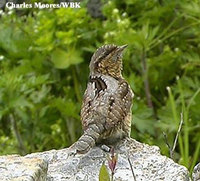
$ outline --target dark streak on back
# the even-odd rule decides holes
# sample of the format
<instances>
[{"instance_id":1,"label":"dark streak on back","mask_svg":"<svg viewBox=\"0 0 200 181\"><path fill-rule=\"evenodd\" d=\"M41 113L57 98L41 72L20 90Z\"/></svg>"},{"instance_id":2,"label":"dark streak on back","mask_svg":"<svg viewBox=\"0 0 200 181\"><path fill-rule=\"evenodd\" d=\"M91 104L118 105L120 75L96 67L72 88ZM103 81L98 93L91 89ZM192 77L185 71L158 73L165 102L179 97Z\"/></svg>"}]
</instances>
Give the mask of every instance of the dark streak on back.
<instances>
[{"instance_id":1,"label":"dark streak on back","mask_svg":"<svg viewBox=\"0 0 200 181\"><path fill-rule=\"evenodd\" d=\"M95 95L100 94L98 93L102 90L103 91L108 88L107 87L106 83L101 79L103 78L97 77L93 78L90 78L89 82L93 83L94 82L95 83L95 87L97 90L95 93Z\"/></svg>"}]
</instances>

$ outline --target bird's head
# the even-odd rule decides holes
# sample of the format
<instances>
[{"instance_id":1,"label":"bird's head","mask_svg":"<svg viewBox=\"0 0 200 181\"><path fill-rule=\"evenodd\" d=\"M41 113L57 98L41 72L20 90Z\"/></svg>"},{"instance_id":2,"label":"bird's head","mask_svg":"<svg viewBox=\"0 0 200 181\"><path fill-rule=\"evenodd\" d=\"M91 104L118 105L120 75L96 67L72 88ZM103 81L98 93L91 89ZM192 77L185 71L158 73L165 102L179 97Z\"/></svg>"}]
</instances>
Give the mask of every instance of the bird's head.
<instances>
[{"instance_id":1,"label":"bird's head","mask_svg":"<svg viewBox=\"0 0 200 181\"><path fill-rule=\"evenodd\" d=\"M121 77L122 65L122 56L123 50L128 46L126 45L121 46L111 45L105 45L101 47L97 49L97 50L93 55L91 59L90 66L90 75L95 75L96 73L106 75L112 76L114 78L119 78Z\"/></svg>"}]
</instances>

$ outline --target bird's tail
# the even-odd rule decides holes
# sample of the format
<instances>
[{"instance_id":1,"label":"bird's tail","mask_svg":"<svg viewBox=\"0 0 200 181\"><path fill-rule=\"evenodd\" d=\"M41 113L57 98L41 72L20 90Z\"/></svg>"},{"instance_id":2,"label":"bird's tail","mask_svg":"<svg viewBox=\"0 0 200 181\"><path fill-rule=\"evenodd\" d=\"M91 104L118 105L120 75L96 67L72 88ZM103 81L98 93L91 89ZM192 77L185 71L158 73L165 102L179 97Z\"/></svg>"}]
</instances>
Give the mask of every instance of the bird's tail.
<instances>
[{"instance_id":1,"label":"bird's tail","mask_svg":"<svg viewBox=\"0 0 200 181\"><path fill-rule=\"evenodd\" d=\"M75 144L75 148L78 154L79 153L85 153L89 151L92 147L94 147L95 144L99 138L102 133L104 129L103 125L101 124L90 124L86 130L85 130L83 134Z\"/></svg>"}]
</instances>

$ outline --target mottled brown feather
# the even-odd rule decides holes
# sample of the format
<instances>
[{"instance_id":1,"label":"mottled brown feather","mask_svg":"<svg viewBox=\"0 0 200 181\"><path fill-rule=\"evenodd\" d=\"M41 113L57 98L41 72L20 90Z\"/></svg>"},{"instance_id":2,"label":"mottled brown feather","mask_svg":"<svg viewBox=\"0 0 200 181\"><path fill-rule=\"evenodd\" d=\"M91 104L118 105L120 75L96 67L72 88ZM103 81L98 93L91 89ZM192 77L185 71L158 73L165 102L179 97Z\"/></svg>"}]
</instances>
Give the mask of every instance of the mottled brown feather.
<instances>
[{"instance_id":1,"label":"mottled brown feather","mask_svg":"<svg viewBox=\"0 0 200 181\"><path fill-rule=\"evenodd\" d=\"M81 153L85 153L97 143L106 143L111 144L125 137L129 137L131 129L131 111L133 94L128 84L121 74L122 68L122 52L124 48L119 46L113 45L104 45L97 50L92 57L90 64L90 78L84 96L81 111L81 120L84 131L83 135L80 138L75 144L77 152Z\"/></svg>"}]
</instances>

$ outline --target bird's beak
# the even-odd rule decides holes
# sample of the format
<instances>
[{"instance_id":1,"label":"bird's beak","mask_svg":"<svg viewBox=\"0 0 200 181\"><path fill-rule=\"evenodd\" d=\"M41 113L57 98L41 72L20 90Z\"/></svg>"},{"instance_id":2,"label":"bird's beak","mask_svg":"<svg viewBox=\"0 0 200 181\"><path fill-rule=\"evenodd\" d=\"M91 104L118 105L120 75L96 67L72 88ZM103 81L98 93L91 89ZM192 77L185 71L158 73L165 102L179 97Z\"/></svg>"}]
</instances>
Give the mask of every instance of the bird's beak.
<instances>
[{"instance_id":1,"label":"bird's beak","mask_svg":"<svg viewBox=\"0 0 200 181\"><path fill-rule=\"evenodd\" d=\"M118 54L122 54L123 50L129 45L125 44L127 45L118 46L117 51Z\"/></svg>"},{"instance_id":2,"label":"bird's beak","mask_svg":"<svg viewBox=\"0 0 200 181\"><path fill-rule=\"evenodd\" d=\"M112 61L117 61L120 56L121 59L123 51L128 45L121 45L123 46L118 46L116 51L115 54L112 59L114 60Z\"/></svg>"},{"instance_id":3,"label":"bird's beak","mask_svg":"<svg viewBox=\"0 0 200 181\"><path fill-rule=\"evenodd\" d=\"M119 55L122 55L123 50L128 46L127 43L126 45L118 46L116 53Z\"/></svg>"},{"instance_id":4,"label":"bird's beak","mask_svg":"<svg viewBox=\"0 0 200 181\"><path fill-rule=\"evenodd\" d=\"M122 51L129 45L126 44L121 46L118 48Z\"/></svg>"}]
</instances>

